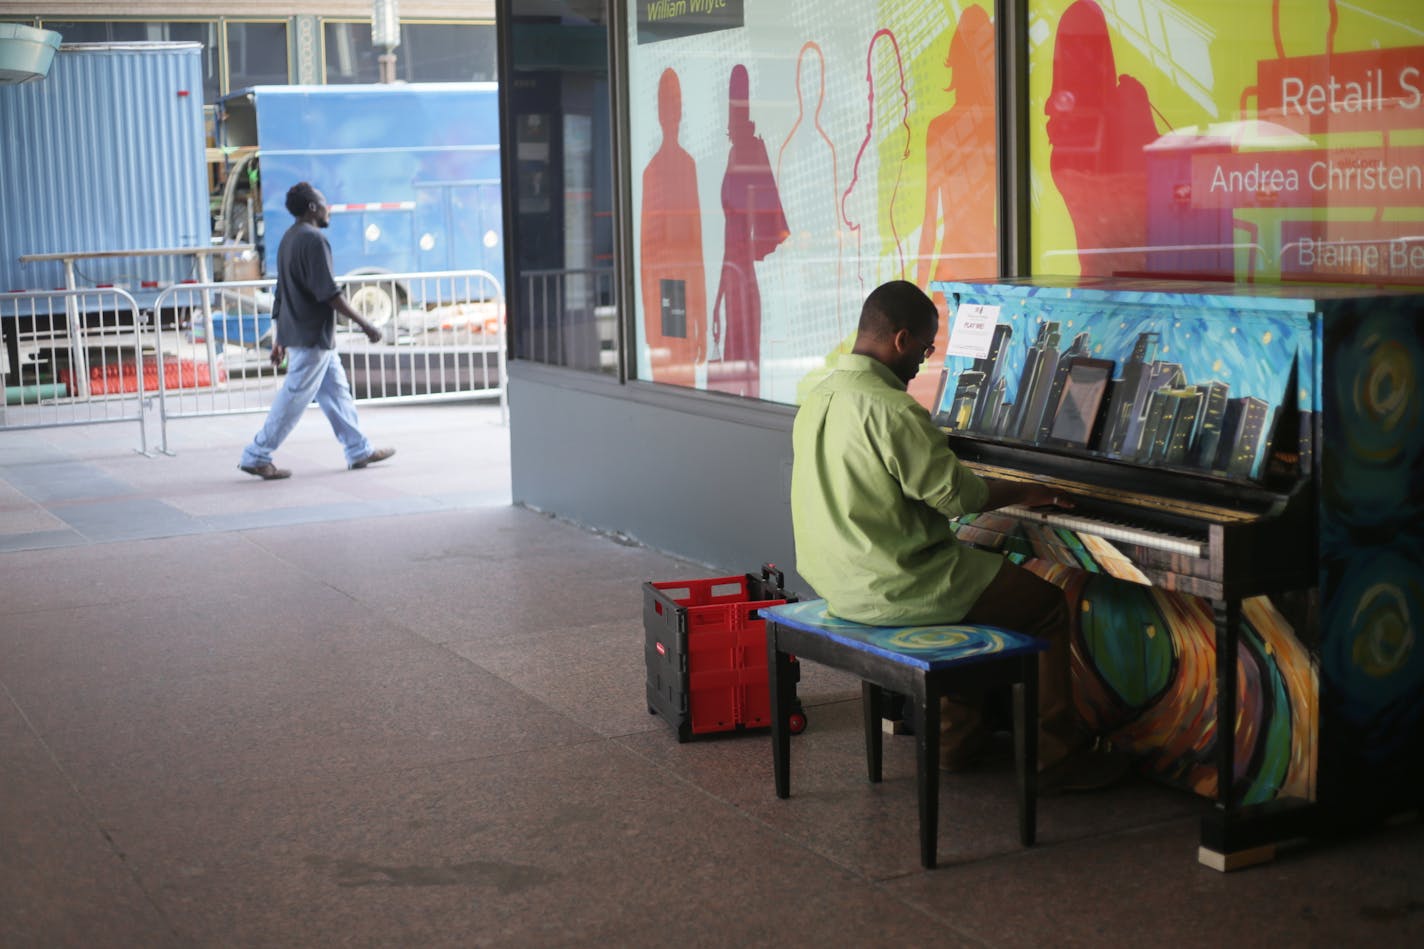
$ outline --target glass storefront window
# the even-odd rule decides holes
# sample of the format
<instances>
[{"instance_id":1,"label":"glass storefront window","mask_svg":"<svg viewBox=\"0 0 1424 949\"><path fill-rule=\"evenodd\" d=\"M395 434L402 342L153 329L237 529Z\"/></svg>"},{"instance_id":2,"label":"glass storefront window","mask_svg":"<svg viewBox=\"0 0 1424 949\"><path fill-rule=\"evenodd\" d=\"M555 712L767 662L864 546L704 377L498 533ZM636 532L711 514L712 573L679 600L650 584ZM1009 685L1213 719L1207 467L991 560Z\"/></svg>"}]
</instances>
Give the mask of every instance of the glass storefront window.
<instances>
[{"instance_id":1,"label":"glass storefront window","mask_svg":"<svg viewBox=\"0 0 1424 949\"><path fill-rule=\"evenodd\" d=\"M289 64L287 26L285 22L261 23L228 21L225 25L229 90L234 91L258 85L279 85L289 83Z\"/></svg>"},{"instance_id":2,"label":"glass storefront window","mask_svg":"<svg viewBox=\"0 0 1424 949\"><path fill-rule=\"evenodd\" d=\"M203 91L204 102L214 102L220 94L220 75L217 60L217 24L213 22L176 22L172 21L150 22L134 20L108 21L65 21L46 18L43 22L44 29L58 32L65 43L157 41L173 41L196 42L203 44L202 62L204 86Z\"/></svg>"},{"instance_id":3,"label":"glass storefront window","mask_svg":"<svg viewBox=\"0 0 1424 949\"><path fill-rule=\"evenodd\" d=\"M1358 3L1294 5L1201 0L1187 13L1178 5L1120 0L1035 0L1029 3L1030 80L1029 93L1033 269L1041 274L1141 274L1252 281L1338 281L1424 285L1424 9L1416 0L1362 0Z\"/></svg>"},{"instance_id":4,"label":"glass storefront window","mask_svg":"<svg viewBox=\"0 0 1424 949\"><path fill-rule=\"evenodd\" d=\"M730 1L706 12L675 4L638 4L627 21L630 159L637 299L636 375L653 381L793 404L837 353L850 349L864 296L884 281L905 278L927 289L934 280L998 276L994 5L966 3L955 16L936 0L867 5L859 0L796 0L774 5ZM934 402L940 373L921 372L910 390L927 407ZM936 350L945 350L948 322L942 318Z\"/></svg>"},{"instance_id":5,"label":"glass storefront window","mask_svg":"<svg viewBox=\"0 0 1424 949\"><path fill-rule=\"evenodd\" d=\"M402 81L419 82L492 81L496 76L494 24L463 23L401 23L401 45L395 49L397 75ZM379 51L372 46L370 21L345 23L328 21L324 26L326 82L330 84L373 83L379 80Z\"/></svg>"},{"instance_id":6,"label":"glass storefront window","mask_svg":"<svg viewBox=\"0 0 1424 949\"><path fill-rule=\"evenodd\" d=\"M379 80L378 52L371 45L370 23L344 23L327 21L324 26L325 83L330 84L374 83Z\"/></svg>"},{"instance_id":7,"label":"glass storefront window","mask_svg":"<svg viewBox=\"0 0 1424 949\"><path fill-rule=\"evenodd\" d=\"M495 35L493 25L471 24L407 24L402 26L402 45L398 51L409 64L402 76L412 82L440 82L495 81L496 75Z\"/></svg>"},{"instance_id":8,"label":"glass storefront window","mask_svg":"<svg viewBox=\"0 0 1424 949\"><path fill-rule=\"evenodd\" d=\"M604 22L570 12L560 16L526 13L523 3L501 0L510 75L502 86L506 114L503 138L505 143L504 184L512 220L506 236L512 260L506 269L513 357L529 361L615 376L619 374L619 308L615 290L611 118L608 77L608 39Z\"/></svg>"}]
</instances>

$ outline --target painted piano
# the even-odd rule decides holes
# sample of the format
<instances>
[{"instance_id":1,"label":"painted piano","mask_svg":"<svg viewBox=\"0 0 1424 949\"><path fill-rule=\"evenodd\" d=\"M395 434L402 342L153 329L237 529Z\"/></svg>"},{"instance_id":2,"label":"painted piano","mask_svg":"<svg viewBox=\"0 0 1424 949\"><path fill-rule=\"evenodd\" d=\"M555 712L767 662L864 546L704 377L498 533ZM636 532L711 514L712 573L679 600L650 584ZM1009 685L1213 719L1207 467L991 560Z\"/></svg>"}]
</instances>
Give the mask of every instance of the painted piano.
<instances>
[{"instance_id":1,"label":"painted piano","mask_svg":"<svg viewBox=\"0 0 1424 949\"><path fill-rule=\"evenodd\" d=\"M1424 291L1288 285L1268 286L1123 278L1037 277L986 283L934 282L949 304L950 338L934 414L958 455L986 477L1046 481L1077 501L1071 510L1003 509L961 519L957 533L966 542L997 549L1064 587L1075 609L1073 659L1079 712L1088 723L1134 755L1142 771L1207 797L1199 857L1222 871L1271 858L1276 843L1424 806L1424 334ZM1231 740L1220 740L1221 722L1235 722Z\"/></svg>"}]
</instances>

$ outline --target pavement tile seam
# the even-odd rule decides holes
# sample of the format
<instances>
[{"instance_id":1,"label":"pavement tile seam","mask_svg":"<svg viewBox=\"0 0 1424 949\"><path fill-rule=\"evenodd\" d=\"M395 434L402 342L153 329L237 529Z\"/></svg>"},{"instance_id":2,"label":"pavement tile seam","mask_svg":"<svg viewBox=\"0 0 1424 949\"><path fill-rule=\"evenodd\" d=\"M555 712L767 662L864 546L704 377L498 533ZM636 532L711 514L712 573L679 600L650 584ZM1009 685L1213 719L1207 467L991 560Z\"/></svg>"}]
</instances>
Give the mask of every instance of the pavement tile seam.
<instances>
[{"instance_id":1,"label":"pavement tile seam","mask_svg":"<svg viewBox=\"0 0 1424 949\"><path fill-rule=\"evenodd\" d=\"M803 854L803 858L798 864L804 868L809 866L813 869L808 873L798 873L798 877L805 879L814 879L815 875L814 866L825 864L822 860L813 856L807 856ZM255 862L251 862L244 860L241 865L244 867L251 866L258 866L266 869L270 867L272 856L270 853L265 856L261 856ZM887 894L880 890L880 895L887 901L900 905L906 905L902 900L891 894ZM918 917L924 915L917 910L906 906L911 915ZM224 866L224 868L229 874L233 874L234 872L232 863ZM849 874L845 877L854 880L861 880L861 878ZM640 942L636 943L624 942L621 944L659 944L657 943L648 943ZM181 899L183 895L176 893L170 894L177 898ZM629 933L625 932L622 934L625 938ZM387 858L386 862L390 862L392 858ZM308 859L309 865L312 861ZM977 943L970 943L976 946ZM240 876L240 874L234 874Z\"/></svg>"},{"instance_id":2,"label":"pavement tile seam","mask_svg":"<svg viewBox=\"0 0 1424 949\"><path fill-rule=\"evenodd\" d=\"M678 782L697 794L730 809L752 824L761 828L795 850L811 857L824 861L828 864L865 882L879 885L882 881L865 873L864 868L852 862L842 860L789 831L786 827L756 813L734 800L717 794L699 784L691 777L669 767L665 763L618 738L610 739L666 776L670 780ZM769 794L773 793L772 777L769 771L765 776Z\"/></svg>"},{"instance_id":3,"label":"pavement tile seam","mask_svg":"<svg viewBox=\"0 0 1424 949\"><path fill-rule=\"evenodd\" d=\"M603 736L591 736L525 746L512 750L445 758L392 767L374 767L363 769L360 776L362 785L380 786L387 780L418 775L439 775L443 772L462 773L472 765L487 765L498 762L541 755L552 751L609 743ZM278 800L294 795L318 795L349 792L354 786L351 772L322 767L298 777L248 783L235 783L222 789L223 799L260 800L266 798ZM169 809L209 807L218 799L212 787L193 787L190 798L180 794L172 795L161 805ZM116 832L121 818L111 820L101 820L100 825L106 834ZM90 801L91 810L98 805Z\"/></svg>"},{"instance_id":4,"label":"pavement tile seam","mask_svg":"<svg viewBox=\"0 0 1424 949\"><path fill-rule=\"evenodd\" d=\"M0 536L0 553L45 550L87 545L89 541L72 528L56 530Z\"/></svg>"},{"instance_id":5,"label":"pavement tile seam","mask_svg":"<svg viewBox=\"0 0 1424 949\"><path fill-rule=\"evenodd\" d=\"M864 867L852 861L843 859L788 830L786 826L761 815L734 800L718 795L689 777L617 738L611 740L638 757L672 781L678 782L697 794L730 810L749 824L772 836L784 845L808 858L824 862L828 866L870 885L890 898L936 922L945 922L943 916L921 903L907 899L884 886L904 877L917 877L932 871L918 870L881 876L867 873ZM969 934L959 934L969 945L980 945L981 941ZM773 793L770 773L766 775L769 794ZM984 859L993 860L1003 855L995 855Z\"/></svg>"},{"instance_id":6,"label":"pavement tile seam","mask_svg":"<svg viewBox=\"0 0 1424 949\"><path fill-rule=\"evenodd\" d=\"M391 767L369 767L361 769L360 778L369 781L418 772L430 768L451 768L546 752L553 750L602 742L604 737L590 732L587 737L552 740L543 743L526 745L510 751L494 751L483 754L468 754L434 757L407 766ZM353 778L351 771L323 765L320 772L337 783L348 782Z\"/></svg>"},{"instance_id":7,"label":"pavement tile seam","mask_svg":"<svg viewBox=\"0 0 1424 949\"><path fill-rule=\"evenodd\" d=\"M72 524L68 529L5 535L0 535L0 553L66 547L130 543L134 541L186 536L196 533L238 533L318 523L368 520L424 514L435 514L507 505L507 497L497 493L475 494L437 498L412 498L381 502L382 509L373 511L369 503L336 504L302 508L283 508L241 515L192 517L183 530L157 527L148 532L140 528L129 528L127 535L110 537L87 534ZM65 508L110 503L111 498L49 506L45 508L62 518Z\"/></svg>"},{"instance_id":8,"label":"pavement tile seam","mask_svg":"<svg viewBox=\"0 0 1424 949\"><path fill-rule=\"evenodd\" d=\"M35 744L42 750L47 763L61 779L64 787L72 797L75 805L99 835L104 845L142 895L149 907L158 917L169 934L177 938L177 929L134 866L127 853L99 815L94 802L83 791L30 719L3 681L0 681L0 699L10 705Z\"/></svg>"},{"instance_id":9,"label":"pavement tile seam","mask_svg":"<svg viewBox=\"0 0 1424 949\"><path fill-rule=\"evenodd\" d=\"M1088 828L1078 833L1045 840L1045 804L1052 809L1052 801L1076 798L1078 802L1087 801L1089 794L1039 798L1039 839L1034 847L1008 850L966 860L952 866L965 866L1004 858L1044 853L1056 848L1155 831L1199 819L1195 809L1189 814L1176 813L1157 819L1149 818L1114 829ZM736 808L771 831L785 837L805 849L872 882L884 882L903 876L918 876L920 872L875 874L820 847L813 841L802 841L769 817L757 815L732 799L723 797L697 784L693 778L684 776L684 781L712 799ZM897 776L887 773L878 790L904 797L910 820L914 820L914 775L911 771ZM621 739L621 744L656 767L668 767L664 761ZM859 696L837 704L859 706ZM770 769L766 774L767 794L772 794ZM617 737L630 739L644 737L646 732ZM1065 815L1060 818L1065 825L1073 825L1072 817ZM941 839L949 827L941 819ZM1055 823L1050 815L1049 827ZM941 781L941 795L945 791ZM942 868L952 864L942 863Z\"/></svg>"}]
</instances>

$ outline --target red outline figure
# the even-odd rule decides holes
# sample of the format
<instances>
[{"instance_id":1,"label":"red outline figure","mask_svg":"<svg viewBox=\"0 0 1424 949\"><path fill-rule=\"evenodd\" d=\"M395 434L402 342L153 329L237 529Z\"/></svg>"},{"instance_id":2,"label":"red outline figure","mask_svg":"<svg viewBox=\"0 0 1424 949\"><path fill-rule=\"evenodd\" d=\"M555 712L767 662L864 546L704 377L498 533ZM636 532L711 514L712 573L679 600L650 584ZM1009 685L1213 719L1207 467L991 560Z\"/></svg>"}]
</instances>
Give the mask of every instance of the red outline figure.
<instances>
[{"instance_id":1,"label":"red outline figure","mask_svg":"<svg viewBox=\"0 0 1424 949\"><path fill-rule=\"evenodd\" d=\"M842 276L841 220L837 209L839 173L835 145L820 119L825 102L825 60L823 51L816 42L806 42L798 53L796 70L797 117L778 152L775 177L782 185L797 178L815 183L803 189L790 188L793 195L825 188L828 196L824 202L816 201L815 206L826 213L809 212L792 240L798 255L810 252L814 258L809 264L820 270L829 262L815 254L816 249L834 250L835 284L827 292L825 305L814 304L815 321L806 330L817 335L829 335L832 331L827 324L827 306L835 318L834 340L838 341L847 332L842 323L841 312L845 305L840 292ZM806 119L806 92L812 80L804 75L806 63L814 56L819 66L815 81L815 103L810 122L815 135L805 135L802 127ZM789 150L794 163L790 168L785 167ZM829 162L829 180L820 177ZM803 327L792 327L798 334ZM804 133L797 139L798 130ZM798 291L804 295L806 287Z\"/></svg>"},{"instance_id":2,"label":"red outline figure","mask_svg":"<svg viewBox=\"0 0 1424 949\"><path fill-rule=\"evenodd\" d=\"M778 152L774 171L789 220L795 224L784 250L771 258L760 268L764 310L770 315L763 326L762 398L793 403L808 360L815 360L837 345L847 332L844 322L848 304L843 291L844 271L837 148L820 120L826 101L826 63L820 46L807 41L798 54L796 69L797 115Z\"/></svg>"},{"instance_id":3,"label":"red outline figure","mask_svg":"<svg viewBox=\"0 0 1424 949\"><path fill-rule=\"evenodd\" d=\"M868 115L865 136L857 153L850 182L841 200L843 220L856 239L857 278L860 284L862 299L875 286L889 279L903 278L905 271L904 252L895 219L895 206L904 164L910 153L911 132L908 119L909 95L905 82L903 60L898 43L892 31L880 28L871 38L866 55L866 79L868 91ZM874 55L882 40L888 41L896 72L901 105L900 126L904 133L904 147L901 154L893 157L898 159L888 201L881 205L878 186L872 197L873 225L878 225L880 218L888 220L895 252L895 267L887 273L880 270L880 247L873 248L874 282L868 287L863 265L866 255L864 228L866 221L853 220L848 206L859 180L862 159L875 136L877 91L875 82ZM891 139L887 134L877 145L882 145Z\"/></svg>"}]
</instances>

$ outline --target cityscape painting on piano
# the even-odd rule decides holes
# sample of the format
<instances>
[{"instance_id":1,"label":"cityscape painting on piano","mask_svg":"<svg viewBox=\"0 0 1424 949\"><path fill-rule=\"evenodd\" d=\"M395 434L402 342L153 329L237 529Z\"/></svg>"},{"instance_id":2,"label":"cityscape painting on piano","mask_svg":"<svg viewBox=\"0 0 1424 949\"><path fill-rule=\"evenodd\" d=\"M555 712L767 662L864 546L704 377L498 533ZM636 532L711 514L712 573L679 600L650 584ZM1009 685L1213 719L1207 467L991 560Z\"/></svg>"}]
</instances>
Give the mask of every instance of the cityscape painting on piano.
<instances>
[{"instance_id":1,"label":"cityscape painting on piano","mask_svg":"<svg viewBox=\"0 0 1424 949\"><path fill-rule=\"evenodd\" d=\"M1153 290L1146 280L1138 292L1093 292L1080 277L1073 285L1053 286L1040 279L1035 287L933 283L950 301L951 348L957 305L972 300L997 317L991 341L982 356L947 354L935 419L941 426L954 431L1046 446L1080 448L1109 458L1209 472L1236 479L1261 480L1272 435L1283 406L1293 410L1289 449L1303 454L1302 465L1308 465L1310 417L1316 402L1312 390L1318 325L1298 301L1254 299L1246 307L1232 297ZM1100 405L1091 400L1092 417L1083 418L1077 388L1092 393L1093 370L1110 377Z\"/></svg>"}]
</instances>

